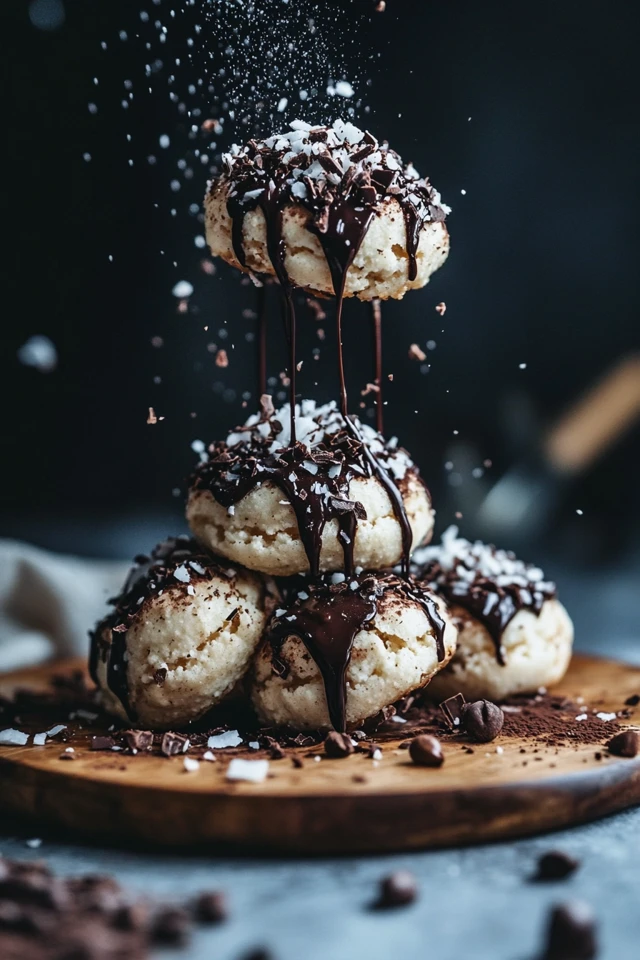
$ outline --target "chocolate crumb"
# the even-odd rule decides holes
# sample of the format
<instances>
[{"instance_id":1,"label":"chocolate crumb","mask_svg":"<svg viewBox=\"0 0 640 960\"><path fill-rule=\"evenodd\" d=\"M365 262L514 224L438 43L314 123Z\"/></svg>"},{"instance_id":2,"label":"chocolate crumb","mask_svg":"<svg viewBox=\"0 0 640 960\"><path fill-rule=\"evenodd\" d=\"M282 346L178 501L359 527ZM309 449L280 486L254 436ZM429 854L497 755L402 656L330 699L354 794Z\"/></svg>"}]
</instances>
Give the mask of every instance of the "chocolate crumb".
<instances>
[{"instance_id":1,"label":"chocolate crumb","mask_svg":"<svg viewBox=\"0 0 640 960\"><path fill-rule=\"evenodd\" d=\"M303 768L304 764L302 759L296 756L295 756L293 757L292 758L292 765L297 769Z\"/></svg>"},{"instance_id":2,"label":"chocolate crumb","mask_svg":"<svg viewBox=\"0 0 640 960\"><path fill-rule=\"evenodd\" d=\"M538 859L537 872L533 878L537 881L549 881L565 879L576 871L580 864L578 860L563 851L557 850L553 850L544 854Z\"/></svg>"},{"instance_id":3,"label":"chocolate crumb","mask_svg":"<svg viewBox=\"0 0 640 960\"><path fill-rule=\"evenodd\" d=\"M415 343L411 343L408 353L410 359L417 360L421 362L426 361L426 356L425 352L421 349L419 345Z\"/></svg>"},{"instance_id":4,"label":"chocolate crumb","mask_svg":"<svg viewBox=\"0 0 640 960\"><path fill-rule=\"evenodd\" d=\"M215 891L201 893L197 898L194 905L194 914L198 922L205 924L218 924L223 922L228 919L228 908L224 895L220 892Z\"/></svg>"},{"instance_id":5,"label":"chocolate crumb","mask_svg":"<svg viewBox=\"0 0 640 960\"><path fill-rule=\"evenodd\" d=\"M640 695L634 694L627 698L624 702L626 706L637 706L640 702Z\"/></svg>"},{"instance_id":6,"label":"chocolate crumb","mask_svg":"<svg viewBox=\"0 0 640 960\"><path fill-rule=\"evenodd\" d=\"M413 874L405 870L399 870L383 878L380 885L379 898L374 905L376 909L386 909L409 905L417 899L418 889L416 880Z\"/></svg>"},{"instance_id":7,"label":"chocolate crumb","mask_svg":"<svg viewBox=\"0 0 640 960\"><path fill-rule=\"evenodd\" d=\"M344 758L355 752L349 736L340 734L335 731L330 731L327 736L324 742L324 750L327 757L334 759Z\"/></svg>"},{"instance_id":8,"label":"chocolate crumb","mask_svg":"<svg viewBox=\"0 0 640 960\"><path fill-rule=\"evenodd\" d=\"M501 732L504 721L504 715L501 709L490 701L480 700L470 704L465 704L462 715L462 722L463 728L469 737L476 742L485 743L494 740Z\"/></svg>"},{"instance_id":9,"label":"chocolate crumb","mask_svg":"<svg viewBox=\"0 0 640 960\"><path fill-rule=\"evenodd\" d=\"M546 944L541 960L593 960L597 954L597 940L595 919L589 906L579 900L555 906L552 911L548 923Z\"/></svg>"},{"instance_id":10,"label":"chocolate crumb","mask_svg":"<svg viewBox=\"0 0 640 960\"><path fill-rule=\"evenodd\" d=\"M428 735L421 735L412 740L409 749L410 756L414 764L429 767L440 767L444 762L444 757L440 743L435 737Z\"/></svg>"},{"instance_id":11,"label":"chocolate crumb","mask_svg":"<svg viewBox=\"0 0 640 960\"><path fill-rule=\"evenodd\" d=\"M613 736L608 742L607 745L609 752L617 756L628 758L636 757L640 748L640 738L638 733L634 730L625 730Z\"/></svg>"}]
</instances>

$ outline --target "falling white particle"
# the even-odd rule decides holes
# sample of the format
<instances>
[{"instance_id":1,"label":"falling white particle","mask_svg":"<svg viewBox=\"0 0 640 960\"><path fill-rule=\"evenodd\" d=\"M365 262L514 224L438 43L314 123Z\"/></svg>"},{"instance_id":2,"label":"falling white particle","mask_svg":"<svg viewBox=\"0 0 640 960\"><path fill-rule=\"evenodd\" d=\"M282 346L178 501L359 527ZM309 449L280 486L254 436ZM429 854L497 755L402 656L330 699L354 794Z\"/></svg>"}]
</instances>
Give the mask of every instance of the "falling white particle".
<instances>
[{"instance_id":1,"label":"falling white particle","mask_svg":"<svg viewBox=\"0 0 640 960\"><path fill-rule=\"evenodd\" d=\"M89 113L93 115L97 114L98 110L98 108L96 104L92 102L91 101L88 105L88 109Z\"/></svg>"},{"instance_id":2,"label":"falling white particle","mask_svg":"<svg viewBox=\"0 0 640 960\"><path fill-rule=\"evenodd\" d=\"M247 760L236 758L230 762L226 772L227 780L261 783L266 779L269 771L269 760Z\"/></svg>"},{"instance_id":3,"label":"falling white particle","mask_svg":"<svg viewBox=\"0 0 640 960\"><path fill-rule=\"evenodd\" d=\"M205 248L206 244L206 238L201 235L197 235L194 239L194 243L197 248L201 249Z\"/></svg>"},{"instance_id":4,"label":"falling white particle","mask_svg":"<svg viewBox=\"0 0 640 960\"><path fill-rule=\"evenodd\" d=\"M9 745L22 746L27 744L29 737L27 733L11 728L7 728L7 729L0 731L0 745Z\"/></svg>"},{"instance_id":5,"label":"falling white particle","mask_svg":"<svg viewBox=\"0 0 640 960\"><path fill-rule=\"evenodd\" d=\"M496 749L496 754L502 755L504 752L504 748L500 746L497 746Z\"/></svg>"},{"instance_id":6,"label":"falling white particle","mask_svg":"<svg viewBox=\"0 0 640 960\"><path fill-rule=\"evenodd\" d=\"M26 366L30 366L44 373L51 372L56 369L58 361L58 356L56 348L53 342L47 337L43 335L34 335L27 340L17 351L17 355L20 362Z\"/></svg>"},{"instance_id":7,"label":"falling white particle","mask_svg":"<svg viewBox=\"0 0 640 960\"><path fill-rule=\"evenodd\" d=\"M84 154L83 152L83 158L86 162L90 162L92 158L90 153L89 152L85 152Z\"/></svg>"},{"instance_id":8,"label":"falling white particle","mask_svg":"<svg viewBox=\"0 0 640 960\"><path fill-rule=\"evenodd\" d=\"M159 140L159 144L161 148L165 149L170 146L170 137L165 134L160 136Z\"/></svg>"},{"instance_id":9,"label":"falling white particle","mask_svg":"<svg viewBox=\"0 0 640 960\"><path fill-rule=\"evenodd\" d=\"M210 749L216 749L236 747L242 744L242 738L237 730L234 730L211 736L208 738L207 745Z\"/></svg>"},{"instance_id":10,"label":"falling white particle","mask_svg":"<svg viewBox=\"0 0 640 960\"><path fill-rule=\"evenodd\" d=\"M190 773L198 771L200 765L198 760L189 757L185 757L183 761L185 771Z\"/></svg>"},{"instance_id":11,"label":"falling white particle","mask_svg":"<svg viewBox=\"0 0 640 960\"><path fill-rule=\"evenodd\" d=\"M372 755L372 759L375 761L380 761L382 758L382 753L380 749L375 749Z\"/></svg>"},{"instance_id":12,"label":"falling white particle","mask_svg":"<svg viewBox=\"0 0 640 960\"><path fill-rule=\"evenodd\" d=\"M64 752L69 753L75 753L75 751L73 747L67 747ZM112 750L117 750L123 748L117 747L112 747Z\"/></svg>"},{"instance_id":13,"label":"falling white particle","mask_svg":"<svg viewBox=\"0 0 640 960\"><path fill-rule=\"evenodd\" d=\"M205 442L199 439L195 439L191 444L191 448L193 452L197 453L201 453L205 451Z\"/></svg>"},{"instance_id":14,"label":"falling white particle","mask_svg":"<svg viewBox=\"0 0 640 960\"><path fill-rule=\"evenodd\" d=\"M462 195L466 195L467 192L466 189L461 189L461 191L460 191Z\"/></svg>"},{"instance_id":15,"label":"falling white particle","mask_svg":"<svg viewBox=\"0 0 640 960\"><path fill-rule=\"evenodd\" d=\"M32 849L38 849L42 844L42 838L31 838L26 841L26 846Z\"/></svg>"},{"instance_id":16,"label":"falling white particle","mask_svg":"<svg viewBox=\"0 0 640 960\"><path fill-rule=\"evenodd\" d=\"M192 284L185 280L182 280L175 284L172 290L172 294L177 298L182 299L190 297L194 293L194 288Z\"/></svg>"},{"instance_id":17,"label":"falling white particle","mask_svg":"<svg viewBox=\"0 0 640 960\"><path fill-rule=\"evenodd\" d=\"M288 99L283 97L279 101L277 107L277 111L280 112L284 112L288 104Z\"/></svg>"},{"instance_id":18,"label":"falling white particle","mask_svg":"<svg viewBox=\"0 0 640 960\"><path fill-rule=\"evenodd\" d=\"M596 715L599 719L605 722L609 722L618 718L615 712L611 713L603 712L598 712Z\"/></svg>"},{"instance_id":19,"label":"falling white particle","mask_svg":"<svg viewBox=\"0 0 640 960\"><path fill-rule=\"evenodd\" d=\"M583 510L579 509L576 509L576 514L580 516L584 515L583 514Z\"/></svg>"}]
</instances>

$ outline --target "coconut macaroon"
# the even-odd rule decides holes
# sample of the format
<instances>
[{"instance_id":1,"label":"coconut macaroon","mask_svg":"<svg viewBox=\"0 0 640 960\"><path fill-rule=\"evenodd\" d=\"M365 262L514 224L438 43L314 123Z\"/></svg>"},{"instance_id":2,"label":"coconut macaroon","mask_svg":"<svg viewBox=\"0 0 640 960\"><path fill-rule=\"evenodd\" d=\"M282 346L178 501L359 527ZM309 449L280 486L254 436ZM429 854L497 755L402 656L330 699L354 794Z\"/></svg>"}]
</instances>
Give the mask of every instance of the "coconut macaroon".
<instances>
[{"instance_id":1,"label":"coconut macaroon","mask_svg":"<svg viewBox=\"0 0 640 960\"><path fill-rule=\"evenodd\" d=\"M449 236L443 220L449 211L428 179L420 177L412 164L405 165L395 151L352 123L336 120L332 126L313 126L298 119L287 132L233 147L223 158L223 174L210 184L205 199L206 237L212 253L236 267L255 274L270 275L315 294L356 296L363 300L402 298L407 290L423 287L448 256Z\"/></svg>"},{"instance_id":2,"label":"coconut macaroon","mask_svg":"<svg viewBox=\"0 0 640 960\"><path fill-rule=\"evenodd\" d=\"M221 566L198 545L184 537L167 541L155 547L150 557L138 556L119 597L112 601L116 609L98 624L93 634L90 669L106 709L124 721L134 721L155 730L181 726L200 717L221 700L244 675L261 637L269 607L265 584L251 573Z\"/></svg>"},{"instance_id":3,"label":"coconut macaroon","mask_svg":"<svg viewBox=\"0 0 640 960\"><path fill-rule=\"evenodd\" d=\"M310 729L333 727L341 732L379 713L385 707L414 690L425 686L449 661L456 647L456 629L442 600L414 580L405 580L393 575L367 573L350 579L336 573L316 584L300 584L290 593L289 602L275 612L254 662L251 678L251 694L255 709L264 723Z\"/></svg>"},{"instance_id":4,"label":"coconut macaroon","mask_svg":"<svg viewBox=\"0 0 640 960\"><path fill-rule=\"evenodd\" d=\"M352 416L346 420L333 402L320 406L309 399L296 406L297 444L290 446L290 405L274 412L269 397L262 397L262 413L253 415L224 441L210 445L192 479L186 515L194 535L212 551L246 567L271 575L289 576L309 571L315 576L323 571L384 568L395 564L415 546L430 539L434 520L430 497L417 469L395 438L387 441L378 433Z\"/></svg>"},{"instance_id":5,"label":"coconut macaroon","mask_svg":"<svg viewBox=\"0 0 640 960\"><path fill-rule=\"evenodd\" d=\"M420 566L420 575L429 586L445 598L458 628L458 643L456 653L449 667L435 678L429 693L442 699L460 692L468 699L502 700L512 695L550 686L562 680L569 664L573 640L573 625L565 609L557 599L555 584L545 580L541 569L516 559L513 554L478 542L472 543L458 536L457 527L450 527L443 535L441 545L418 550L413 561Z\"/></svg>"}]
</instances>

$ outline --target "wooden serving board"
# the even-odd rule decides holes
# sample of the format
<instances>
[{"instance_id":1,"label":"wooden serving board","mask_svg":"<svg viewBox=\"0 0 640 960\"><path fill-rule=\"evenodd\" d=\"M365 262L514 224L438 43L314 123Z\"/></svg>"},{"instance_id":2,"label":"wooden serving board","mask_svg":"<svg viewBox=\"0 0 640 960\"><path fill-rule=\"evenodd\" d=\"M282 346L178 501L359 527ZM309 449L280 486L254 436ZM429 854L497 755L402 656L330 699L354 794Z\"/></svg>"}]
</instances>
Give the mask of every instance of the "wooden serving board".
<instances>
[{"instance_id":1,"label":"wooden serving board","mask_svg":"<svg viewBox=\"0 0 640 960\"><path fill-rule=\"evenodd\" d=\"M323 747L297 749L303 768L293 767L291 750L283 760L270 762L270 776L261 784L226 781L226 751L217 751L218 762L201 762L198 772L186 773L182 758L89 751L90 736L103 731L69 722L76 761L59 761L65 745L54 739L41 747L0 746L0 806L4 809L112 842L141 841L155 846L211 844L282 853L336 853L375 852L470 843L526 835L579 823L640 803L640 758L620 759L603 752L597 760L598 744L540 747L531 740L503 736L489 745L476 745L470 754L460 742L444 743L445 763L439 770L413 766L406 750L396 749L403 738L384 744L383 759L376 763L362 753L341 760L313 759ZM604 711L619 711L627 697L640 692L640 670L622 663L576 655L566 678L554 692ZM54 673L78 667L77 661L0 677L0 693L8 694L15 686L44 689ZM255 759L256 753L248 749L244 755Z\"/></svg>"}]
</instances>

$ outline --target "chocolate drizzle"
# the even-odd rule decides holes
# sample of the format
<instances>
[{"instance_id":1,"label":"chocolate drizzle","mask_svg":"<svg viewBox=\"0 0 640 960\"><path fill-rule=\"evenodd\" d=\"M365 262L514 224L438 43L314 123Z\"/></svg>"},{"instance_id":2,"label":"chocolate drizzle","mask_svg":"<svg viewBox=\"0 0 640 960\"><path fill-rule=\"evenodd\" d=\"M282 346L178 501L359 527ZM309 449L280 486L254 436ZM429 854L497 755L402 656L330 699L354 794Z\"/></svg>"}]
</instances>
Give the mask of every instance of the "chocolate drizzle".
<instances>
[{"instance_id":1,"label":"chocolate drizzle","mask_svg":"<svg viewBox=\"0 0 640 960\"><path fill-rule=\"evenodd\" d=\"M435 636L438 661L445 658L444 637L445 625L432 595L417 581L401 579L392 574L380 575L362 574L354 579L348 578L340 583L333 583L330 575L312 586L299 580L291 594L297 594L288 609L272 620L267 634L272 650L273 669L280 677L286 677L287 667L279 656L282 645L289 636L297 636L304 644L322 674L329 717L334 728L340 732L346 731L346 675L355 638L360 631L371 626L378 610L380 600L387 591L393 591L394 596L419 604L424 612Z\"/></svg>"},{"instance_id":2,"label":"chocolate drizzle","mask_svg":"<svg viewBox=\"0 0 640 960\"><path fill-rule=\"evenodd\" d=\"M354 568L354 545L358 519L367 519L365 510L361 503L349 499L349 487L352 479L376 477L388 492L402 535L404 568L407 570L412 538L411 528L404 505L402 491L411 476L418 477L418 472L402 449L389 446L372 428L363 426L355 417L343 418L332 403L318 410L313 402L305 401L300 409L310 443L299 442L294 445L277 441L282 427L277 413L269 419L251 418L247 427L241 428L226 441L210 445L208 460L197 467L191 482L192 490L209 490L222 507L231 508L259 484L270 481L282 490L295 512L299 531L313 577L319 576L323 529L328 521L337 520L344 557L344 571L350 577ZM397 483L392 477L392 472L405 474Z\"/></svg>"},{"instance_id":3,"label":"chocolate drizzle","mask_svg":"<svg viewBox=\"0 0 640 960\"><path fill-rule=\"evenodd\" d=\"M150 556L141 555L135 558L135 563L128 575L121 594L108 602L114 605L114 610L101 621L90 635L91 641L89 663L89 670L92 680L98 685L98 665L100 660L107 663L107 686L120 701L130 719L135 721L135 712L130 704L127 676L127 631L136 620L148 599L169 590L186 592L189 585L204 580L210 580L215 576L229 577L229 572L222 569L200 545L186 537L169 538L156 546Z\"/></svg>"},{"instance_id":4,"label":"chocolate drizzle","mask_svg":"<svg viewBox=\"0 0 640 960\"><path fill-rule=\"evenodd\" d=\"M435 591L439 593L451 604L458 605L466 610L486 628L495 645L497 660L502 666L505 662L501 641L503 632L519 611L525 609L539 615L545 602L556 597L556 585L549 581L544 581L542 571L517 559L514 554L477 542L473 544L446 531L442 547L425 547L416 559L422 561L417 574Z\"/></svg>"}]
</instances>

